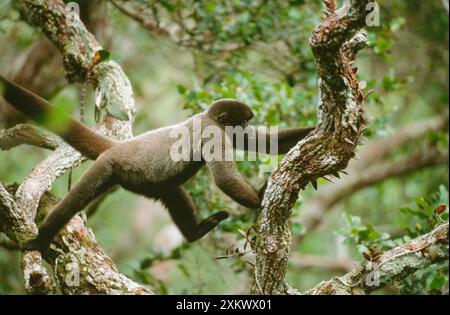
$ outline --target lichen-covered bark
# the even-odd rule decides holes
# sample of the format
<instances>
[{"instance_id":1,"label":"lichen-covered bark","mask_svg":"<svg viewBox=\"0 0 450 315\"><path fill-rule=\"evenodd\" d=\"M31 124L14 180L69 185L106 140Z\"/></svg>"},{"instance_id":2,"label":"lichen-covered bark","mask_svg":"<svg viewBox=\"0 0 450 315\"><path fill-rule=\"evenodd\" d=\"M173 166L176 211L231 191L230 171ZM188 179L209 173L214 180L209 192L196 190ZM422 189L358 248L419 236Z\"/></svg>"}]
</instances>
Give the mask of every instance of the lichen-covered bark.
<instances>
[{"instance_id":1,"label":"lichen-covered bark","mask_svg":"<svg viewBox=\"0 0 450 315\"><path fill-rule=\"evenodd\" d=\"M349 7L345 6L336 11L330 6L328 18L315 29L310 39L310 44L317 63L317 70L319 74L319 101L318 108L319 122L314 132L300 142L287 154L269 179L267 188L262 203L262 211L257 221L258 233L256 248L256 259L255 274L252 292L258 294L285 294L298 293L286 284L285 277L291 241L290 220L291 209L298 197L298 192L310 182L314 184L318 177L336 173L347 166L348 161L354 156L354 149L364 128L363 105L364 97L358 86L358 80L352 68L352 63L357 51L363 47L366 39L360 28L364 26L366 1L351 1Z\"/></svg>"},{"instance_id":2,"label":"lichen-covered bark","mask_svg":"<svg viewBox=\"0 0 450 315\"><path fill-rule=\"evenodd\" d=\"M151 290L131 280L118 272L116 265L107 255L96 240L92 232L86 225L81 216L77 214L58 235L52 243L49 251L44 254L44 259L50 263L56 277L56 284L42 264L42 257L40 253L35 251L28 252L22 259L22 268L24 273L25 287L29 294L47 294L55 291L56 287L64 294L152 294ZM38 213L44 216L59 201L47 192L40 199ZM18 185L10 185L2 192L11 197ZM19 210L12 213L21 213ZM0 201L0 207L4 204Z\"/></svg>"},{"instance_id":3,"label":"lichen-covered bark","mask_svg":"<svg viewBox=\"0 0 450 315\"><path fill-rule=\"evenodd\" d=\"M15 1L24 17L33 25L41 29L62 54L65 72L69 81L85 82L87 80L93 84L97 94L97 106L105 112L97 129L104 134L120 139L132 137L132 124L135 112L133 94L130 82L118 64L113 61L105 61L93 67L93 56L101 47L86 29L78 17L69 25L64 1L24 1ZM44 257L54 268L59 288L64 294L149 294L151 291L120 274L114 264L100 247L91 231L86 227L80 217L76 216L61 232L57 239L52 243L50 251ZM0 217L7 219L2 221L2 231L12 240L20 244L34 237L38 233L34 221L39 204L45 192L49 190L53 182L67 171L81 163L85 158L72 148L58 139L58 144L55 151L35 167L13 195L0 186ZM41 255L37 252L25 252L23 259L23 267L28 293L47 293L53 285L40 283L50 278L40 263ZM2 143L9 147L17 134L17 129L15 133L3 134ZM74 271L78 275L77 282L69 281L67 276L73 277ZM23 142L36 140L27 138Z\"/></svg>"},{"instance_id":4,"label":"lichen-covered bark","mask_svg":"<svg viewBox=\"0 0 450 315\"><path fill-rule=\"evenodd\" d=\"M0 183L0 230L12 240L18 243L23 242L37 234L37 228L33 221L29 220L28 216L27 216L25 211L21 211L19 207L15 201L12 195L6 190L4 186Z\"/></svg>"},{"instance_id":5,"label":"lichen-covered bark","mask_svg":"<svg viewBox=\"0 0 450 315\"><path fill-rule=\"evenodd\" d=\"M5 187L0 183L0 220L1 224L0 229L10 239L12 244L20 244L28 239L37 233L37 228L33 221L27 216L27 212L22 210L13 198L14 193L17 189L19 185L9 185ZM29 252L22 258L22 267L24 274L25 284L25 288L29 294L49 294L54 288L54 283L47 270L42 265L42 255L38 252ZM39 202L41 207L45 208L49 203L50 198L42 198Z\"/></svg>"},{"instance_id":6,"label":"lichen-covered bark","mask_svg":"<svg viewBox=\"0 0 450 315\"><path fill-rule=\"evenodd\" d=\"M61 141L54 135L50 133L40 129L34 126L26 124L18 124L11 128L3 130L0 130L0 150L8 150L14 147L18 146L22 144L27 144L48 149L54 150L59 146Z\"/></svg>"},{"instance_id":7,"label":"lichen-covered bark","mask_svg":"<svg viewBox=\"0 0 450 315\"><path fill-rule=\"evenodd\" d=\"M37 27L43 31L47 37L58 49L62 55L64 68L67 77L70 82L84 82L87 78L93 83L94 87L101 96L99 107L104 107L110 113L118 114L123 113L129 120L133 119L135 112L133 93L130 82L119 65L113 61L109 61L103 62L92 68L92 62L95 52L102 49L101 45L97 42L92 34L88 32L81 20L75 14L73 22L69 20L69 13L64 2L60 1L30 0L19 0L16 4L29 23Z\"/></svg>"},{"instance_id":8,"label":"lichen-covered bark","mask_svg":"<svg viewBox=\"0 0 450 315\"><path fill-rule=\"evenodd\" d=\"M40 295L47 294L55 290L55 284L48 272L42 265L42 255L38 252L31 252L23 257L22 262L22 266L24 277L25 287L26 291L30 294Z\"/></svg>"},{"instance_id":9,"label":"lichen-covered bark","mask_svg":"<svg viewBox=\"0 0 450 315\"><path fill-rule=\"evenodd\" d=\"M409 242L386 252L375 261L366 263L357 267L342 277L336 277L328 281L324 281L320 283L312 289L307 291L306 294L311 295L354 295L367 294L388 284L405 277L420 269L424 268L433 263L444 261L449 259L449 224L445 223L437 227L432 231Z\"/></svg>"}]
</instances>

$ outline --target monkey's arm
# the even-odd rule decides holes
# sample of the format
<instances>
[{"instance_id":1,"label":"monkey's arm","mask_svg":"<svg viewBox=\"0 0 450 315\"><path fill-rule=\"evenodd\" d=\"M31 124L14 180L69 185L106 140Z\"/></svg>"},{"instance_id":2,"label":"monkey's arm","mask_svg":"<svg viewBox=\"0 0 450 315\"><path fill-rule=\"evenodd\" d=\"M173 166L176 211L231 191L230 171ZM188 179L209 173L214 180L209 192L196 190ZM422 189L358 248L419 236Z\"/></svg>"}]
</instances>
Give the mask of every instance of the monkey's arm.
<instances>
[{"instance_id":1,"label":"monkey's arm","mask_svg":"<svg viewBox=\"0 0 450 315\"><path fill-rule=\"evenodd\" d=\"M233 144L234 148L247 151L256 151L262 153L273 154L275 147L270 151L271 145L275 144L274 140L276 137L278 142L277 149L277 154L285 154L316 127L303 127L289 128L273 131L264 127L260 127L248 126L245 133L235 133L233 136ZM258 143L261 137L265 137L265 146L260 147ZM241 141L236 138L241 137Z\"/></svg>"},{"instance_id":2,"label":"monkey's arm","mask_svg":"<svg viewBox=\"0 0 450 315\"><path fill-rule=\"evenodd\" d=\"M112 165L108 159L101 155L75 185L53 209L39 228L38 236L24 245L24 249L33 250L46 250L53 239L56 235L71 219L75 214L83 209L92 200L115 184L113 176L113 170Z\"/></svg>"},{"instance_id":3,"label":"monkey's arm","mask_svg":"<svg viewBox=\"0 0 450 315\"><path fill-rule=\"evenodd\" d=\"M214 214L202 221L198 224L195 215L195 207L189 195L181 186L163 193L160 199L168 209L171 217L185 238L190 242L196 241L201 238L215 227L221 221L228 217L228 213L224 211L220 211Z\"/></svg>"},{"instance_id":4,"label":"monkey's arm","mask_svg":"<svg viewBox=\"0 0 450 315\"><path fill-rule=\"evenodd\" d=\"M248 184L237 170L233 161L211 161L207 163L216 184L224 193L243 206L250 208L260 208L260 199L254 189Z\"/></svg>"},{"instance_id":5,"label":"monkey's arm","mask_svg":"<svg viewBox=\"0 0 450 315\"><path fill-rule=\"evenodd\" d=\"M45 128L59 135L70 145L87 157L94 160L103 152L115 144L114 141L92 130L83 124L73 119L63 112L53 106L44 99L19 85L5 78L0 75L0 83L3 83L5 87L5 93L4 97L6 101ZM49 120L55 114L59 117L64 117L66 122L64 126L55 123Z\"/></svg>"}]
</instances>

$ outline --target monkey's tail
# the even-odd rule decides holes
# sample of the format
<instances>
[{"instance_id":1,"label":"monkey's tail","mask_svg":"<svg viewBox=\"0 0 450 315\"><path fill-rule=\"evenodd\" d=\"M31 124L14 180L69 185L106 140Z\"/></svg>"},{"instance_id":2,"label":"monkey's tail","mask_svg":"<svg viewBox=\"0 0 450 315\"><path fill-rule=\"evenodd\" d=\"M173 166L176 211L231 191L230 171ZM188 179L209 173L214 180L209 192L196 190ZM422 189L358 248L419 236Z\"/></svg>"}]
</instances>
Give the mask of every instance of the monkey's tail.
<instances>
[{"instance_id":1,"label":"monkey's tail","mask_svg":"<svg viewBox=\"0 0 450 315\"><path fill-rule=\"evenodd\" d=\"M113 146L116 142L96 132L79 122L73 119L65 113L58 109L52 106L49 102L30 91L7 79L0 75L0 82L4 83L5 90L4 95L5 100L24 114L28 116L44 127L60 136L70 145L87 157L94 160L103 152ZM67 125L56 124L48 119L53 115L60 117L64 116Z\"/></svg>"}]
</instances>

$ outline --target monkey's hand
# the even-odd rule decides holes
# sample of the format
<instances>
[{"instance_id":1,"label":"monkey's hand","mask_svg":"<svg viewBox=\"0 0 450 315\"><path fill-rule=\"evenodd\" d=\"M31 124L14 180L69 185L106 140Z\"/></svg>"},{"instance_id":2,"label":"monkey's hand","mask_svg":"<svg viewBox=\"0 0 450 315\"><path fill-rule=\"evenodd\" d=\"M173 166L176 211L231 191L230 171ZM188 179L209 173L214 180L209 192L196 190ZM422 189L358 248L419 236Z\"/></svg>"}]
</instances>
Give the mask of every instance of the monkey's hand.
<instances>
[{"instance_id":1,"label":"monkey's hand","mask_svg":"<svg viewBox=\"0 0 450 315\"><path fill-rule=\"evenodd\" d=\"M198 225L198 229L195 237L188 241L192 242L201 238L206 234L216 227L220 222L227 218L228 218L229 214L225 211L220 211L216 213L205 219Z\"/></svg>"}]
</instances>

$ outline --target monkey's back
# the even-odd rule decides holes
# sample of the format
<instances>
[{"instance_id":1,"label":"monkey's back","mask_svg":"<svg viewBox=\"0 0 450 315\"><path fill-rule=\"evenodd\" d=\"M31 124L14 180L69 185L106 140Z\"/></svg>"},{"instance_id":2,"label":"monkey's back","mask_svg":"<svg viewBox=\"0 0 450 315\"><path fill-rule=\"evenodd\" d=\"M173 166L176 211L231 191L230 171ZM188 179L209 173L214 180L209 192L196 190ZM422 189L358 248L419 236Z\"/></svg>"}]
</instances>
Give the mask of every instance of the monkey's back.
<instances>
[{"instance_id":1,"label":"monkey's back","mask_svg":"<svg viewBox=\"0 0 450 315\"><path fill-rule=\"evenodd\" d=\"M126 188L133 191L138 192L143 189L147 192L154 190L156 194L158 190L179 186L191 178L204 165L204 161L194 161L193 156L192 143L188 146L189 160L180 160L171 156L171 151L173 147L179 139L175 135L182 130L187 130L192 136L192 118L183 123L150 131L131 139L119 143L106 152L113 163L114 172L120 183Z\"/></svg>"}]
</instances>

